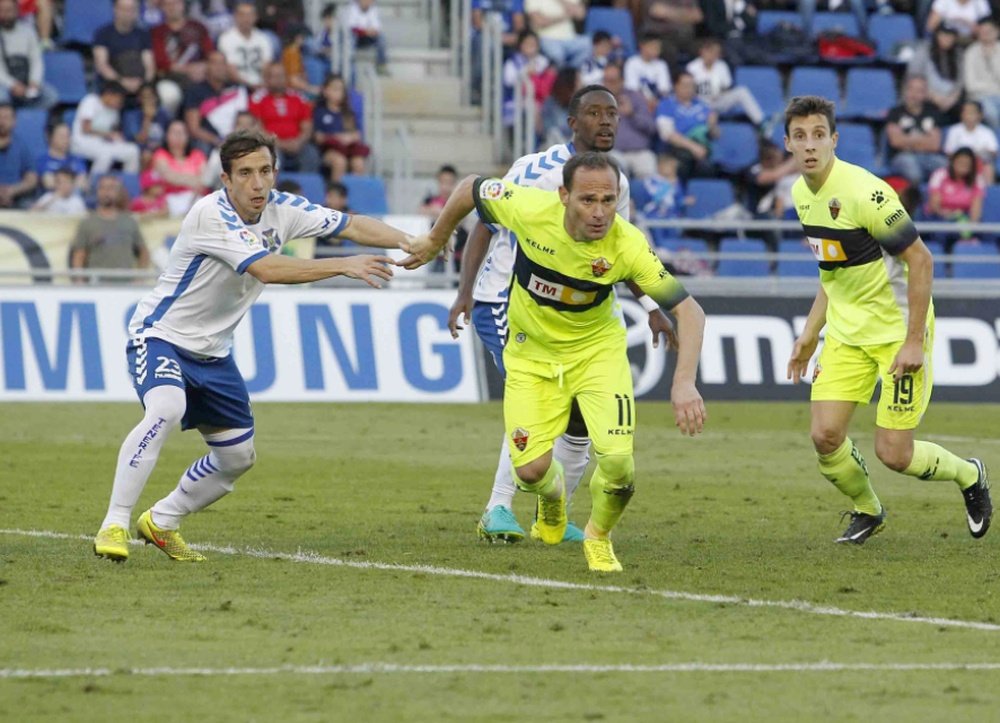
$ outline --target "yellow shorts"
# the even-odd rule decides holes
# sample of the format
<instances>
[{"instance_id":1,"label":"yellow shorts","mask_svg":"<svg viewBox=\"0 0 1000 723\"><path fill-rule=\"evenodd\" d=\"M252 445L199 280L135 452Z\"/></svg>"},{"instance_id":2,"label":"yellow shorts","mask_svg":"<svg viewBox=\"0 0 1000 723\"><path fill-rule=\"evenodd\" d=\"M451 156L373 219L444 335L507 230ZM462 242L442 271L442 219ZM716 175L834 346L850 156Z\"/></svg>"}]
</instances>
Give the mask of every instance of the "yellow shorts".
<instances>
[{"instance_id":1,"label":"yellow shorts","mask_svg":"<svg viewBox=\"0 0 1000 723\"><path fill-rule=\"evenodd\" d=\"M552 448L554 440L565 432L573 399L577 400L595 450L599 454L632 454L636 415L631 370L623 349L617 347L611 352L599 352L587 358L575 359L562 364L527 360L504 354L506 374L504 397L505 428L512 461L516 468L540 457Z\"/></svg>"},{"instance_id":2,"label":"yellow shorts","mask_svg":"<svg viewBox=\"0 0 1000 723\"><path fill-rule=\"evenodd\" d=\"M813 379L811 394L811 401L845 401L867 404L871 401L876 383L881 380L881 389L876 416L876 424L880 427L893 430L910 430L918 426L930 400L933 384L932 352L933 344L933 322L930 321L924 344L924 364L920 370L894 380L889 370L896 355L903 342L869 346L852 346L828 337L821 352Z\"/></svg>"}]
</instances>

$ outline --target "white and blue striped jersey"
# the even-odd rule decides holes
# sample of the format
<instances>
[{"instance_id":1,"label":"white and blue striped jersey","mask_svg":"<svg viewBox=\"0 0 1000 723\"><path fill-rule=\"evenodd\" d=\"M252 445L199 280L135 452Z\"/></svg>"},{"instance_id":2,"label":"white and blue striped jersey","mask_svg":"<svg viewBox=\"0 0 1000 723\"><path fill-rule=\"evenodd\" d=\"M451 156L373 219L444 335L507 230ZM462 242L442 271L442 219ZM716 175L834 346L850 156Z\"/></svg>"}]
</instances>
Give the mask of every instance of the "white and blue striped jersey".
<instances>
[{"instance_id":1,"label":"white and blue striped jersey","mask_svg":"<svg viewBox=\"0 0 1000 723\"><path fill-rule=\"evenodd\" d=\"M473 300L492 304L507 303L517 244L516 237L506 228L489 226L494 232L489 253L478 275L473 292ZM558 190L563 184L562 167L576 152L574 144L556 144L542 152L526 155L520 158L511 166L504 179L519 185L534 187L551 191ZM630 188L626 174L620 174L620 194L616 211L626 219L630 220Z\"/></svg>"},{"instance_id":2,"label":"white and blue striped jersey","mask_svg":"<svg viewBox=\"0 0 1000 723\"><path fill-rule=\"evenodd\" d=\"M199 200L187 214L169 256L168 264L152 291L140 301L129 323L129 335L134 338L156 337L197 355L224 357L229 354L234 330L262 291L264 284L245 271L252 263L269 254L280 253L282 245L291 239L336 234L347 224L349 218L338 211L313 204L303 197L272 190L258 223L245 225L231 204L223 188Z\"/></svg>"}]
</instances>

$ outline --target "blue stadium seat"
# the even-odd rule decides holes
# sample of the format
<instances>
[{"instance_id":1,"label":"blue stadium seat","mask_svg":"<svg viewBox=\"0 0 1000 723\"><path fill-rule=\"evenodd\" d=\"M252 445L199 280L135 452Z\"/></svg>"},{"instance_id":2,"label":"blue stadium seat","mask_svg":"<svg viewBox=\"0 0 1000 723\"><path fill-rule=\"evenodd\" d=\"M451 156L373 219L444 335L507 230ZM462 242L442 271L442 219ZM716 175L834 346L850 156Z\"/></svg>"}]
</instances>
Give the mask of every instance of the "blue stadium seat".
<instances>
[{"instance_id":1,"label":"blue stadium seat","mask_svg":"<svg viewBox=\"0 0 1000 723\"><path fill-rule=\"evenodd\" d=\"M47 152L47 144L45 133L49 113L43 109L17 109L14 132L14 136L24 142L28 147L33 160Z\"/></svg>"},{"instance_id":2,"label":"blue stadium seat","mask_svg":"<svg viewBox=\"0 0 1000 723\"><path fill-rule=\"evenodd\" d=\"M868 35L876 44L878 60L888 63L898 63L895 59L898 47L904 43L914 42L917 38L916 25L911 15L900 13L885 15L876 13L869 17Z\"/></svg>"},{"instance_id":3,"label":"blue stadium seat","mask_svg":"<svg viewBox=\"0 0 1000 723\"><path fill-rule=\"evenodd\" d=\"M689 253L699 257L709 252L707 242L701 239L681 238L673 238L656 245L674 254Z\"/></svg>"},{"instance_id":4,"label":"blue stadium seat","mask_svg":"<svg viewBox=\"0 0 1000 723\"><path fill-rule=\"evenodd\" d=\"M140 195L141 195L141 185L138 173L133 173L122 172L115 174L118 177L126 191L128 192L130 199L134 199Z\"/></svg>"},{"instance_id":5,"label":"blue stadium seat","mask_svg":"<svg viewBox=\"0 0 1000 723\"><path fill-rule=\"evenodd\" d=\"M811 32L812 37L816 37L825 32L835 32L857 38L862 36L856 17L850 13L828 12L816 12L813 17Z\"/></svg>"},{"instance_id":6,"label":"blue stadium seat","mask_svg":"<svg viewBox=\"0 0 1000 723\"><path fill-rule=\"evenodd\" d=\"M978 256L991 256L995 261L991 263L979 262L969 262L965 263L957 262L952 265L952 278L979 279L1000 279L1000 255L995 244L991 243L982 243L974 241L959 241L952 247L952 254L957 257Z\"/></svg>"},{"instance_id":7,"label":"blue stadium seat","mask_svg":"<svg viewBox=\"0 0 1000 723\"><path fill-rule=\"evenodd\" d=\"M49 51L44 53L44 80L55 88L59 95L59 103L77 105L87 92L87 85L82 57L78 53L71 51Z\"/></svg>"},{"instance_id":8,"label":"blue stadium seat","mask_svg":"<svg viewBox=\"0 0 1000 723\"><path fill-rule=\"evenodd\" d=\"M112 0L66 0L60 42L64 45L77 45L89 47L93 46L96 30L105 25L109 24L113 21Z\"/></svg>"},{"instance_id":9,"label":"blue stadium seat","mask_svg":"<svg viewBox=\"0 0 1000 723\"><path fill-rule=\"evenodd\" d=\"M621 46L626 56L630 56L636 52L636 40L632 16L628 10L623 8L591 7L587 12L584 30L585 34L592 36L595 31L604 30L614 37L618 37L621 41Z\"/></svg>"},{"instance_id":10,"label":"blue stadium seat","mask_svg":"<svg viewBox=\"0 0 1000 723\"><path fill-rule=\"evenodd\" d=\"M733 174L742 173L759 160L759 144L756 130L749 123L729 122L720 122L718 126L721 134L712 144L711 161L719 167L724 172Z\"/></svg>"},{"instance_id":11,"label":"blue stadium seat","mask_svg":"<svg viewBox=\"0 0 1000 723\"><path fill-rule=\"evenodd\" d=\"M713 179L692 179L688 181L686 190L688 195L694 197L694 202L687 210L687 217L692 218L706 218L734 203L734 193L731 185L727 180ZM353 207L353 197L350 203Z\"/></svg>"},{"instance_id":12,"label":"blue stadium seat","mask_svg":"<svg viewBox=\"0 0 1000 723\"><path fill-rule=\"evenodd\" d=\"M996 184L992 184L987 186L983 202L982 216L981 221L984 223L1000 223L1000 185ZM983 236L984 240L991 237ZM924 199L930 197L925 194Z\"/></svg>"},{"instance_id":13,"label":"blue stadium seat","mask_svg":"<svg viewBox=\"0 0 1000 723\"><path fill-rule=\"evenodd\" d=\"M760 10L758 16L756 31L757 35L765 35L770 31L784 23L793 25L805 30L802 16L796 11Z\"/></svg>"},{"instance_id":14,"label":"blue stadium seat","mask_svg":"<svg viewBox=\"0 0 1000 723\"><path fill-rule=\"evenodd\" d=\"M325 199L325 185L322 177L317 173L309 173L279 172L277 180L279 184L282 181L293 181L299 184L302 189L302 195L311 202L319 204L323 204Z\"/></svg>"},{"instance_id":15,"label":"blue stadium seat","mask_svg":"<svg viewBox=\"0 0 1000 723\"><path fill-rule=\"evenodd\" d=\"M327 76L331 71L330 62L324 58L306 53L302 56L307 79L310 84L318 86L322 86Z\"/></svg>"},{"instance_id":16,"label":"blue stadium seat","mask_svg":"<svg viewBox=\"0 0 1000 723\"><path fill-rule=\"evenodd\" d=\"M734 81L736 85L741 85L747 87L758 102L765 114L769 116L782 112L785 104L780 73L775 67L767 66L741 66L736 68Z\"/></svg>"},{"instance_id":17,"label":"blue stadium seat","mask_svg":"<svg viewBox=\"0 0 1000 723\"><path fill-rule=\"evenodd\" d=\"M777 263L777 275L787 277L816 277L818 273L818 263L808 247L800 241L784 240L779 243L778 251L782 254L795 254L802 257L797 259L779 259Z\"/></svg>"},{"instance_id":18,"label":"blue stadium seat","mask_svg":"<svg viewBox=\"0 0 1000 723\"><path fill-rule=\"evenodd\" d=\"M724 259L720 260L716 270L716 276L743 277L760 277L767 276L770 272L770 262L765 259ZM755 239L725 238L720 242L719 249L720 253L766 253L768 249L763 241Z\"/></svg>"},{"instance_id":19,"label":"blue stadium seat","mask_svg":"<svg viewBox=\"0 0 1000 723\"><path fill-rule=\"evenodd\" d=\"M788 97L808 95L816 95L824 97L835 102L839 101L840 97L839 85L836 72L831 68L804 66L797 66L792 69L789 80Z\"/></svg>"},{"instance_id":20,"label":"blue stadium seat","mask_svg":"<svg viewBox=\"0 0 1000 723\"><path fill-rule=\"evenodd\" d=\"M837 130L839 137L836 152L837 157L850 163L860 165L875 172L875 168L879 165L877 161L877 147L874 133L871 127L865 124L851 123L838 123Z\"/></svg>"},{"instance_id":21,"label":"blue stadium seat","mask_svg":"<svg viewBox=\"0 0 1000 723\"><path fill-rule=\"evenodd\" d=\"M348 206L355 212L368 215L383 215L388 213L388 208L385 187L380 177L346 174L340 179L348 189Z\"/></svg>"},{"instance_id":22,"label":"blue stadium seat","mask_svg":"<svg viewBox=\"0 0 1000 723\"><path fill-rule=\"evenodd\" d=\"M892 106L896 104L897 93L893 74L886 68L850 68L847 73L844 104L839 113L842 117L875 120L885 120Z\"/></svg>"}]
</instances>

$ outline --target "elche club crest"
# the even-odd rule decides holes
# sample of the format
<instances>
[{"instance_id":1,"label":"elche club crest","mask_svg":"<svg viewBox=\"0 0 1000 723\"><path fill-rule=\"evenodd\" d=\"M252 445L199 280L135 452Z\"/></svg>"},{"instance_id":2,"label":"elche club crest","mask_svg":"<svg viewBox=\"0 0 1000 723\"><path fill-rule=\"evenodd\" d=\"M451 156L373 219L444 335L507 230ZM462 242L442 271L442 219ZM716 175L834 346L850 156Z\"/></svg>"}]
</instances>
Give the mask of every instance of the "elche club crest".
<instances>
[{"instance_id":1,"label":"elche club crest","mask_svg":"<svg viewBox=\"0 0 1000 723\"><path fill-rule=\"evenodd\" d=\"M529 432L523 428L518 427L511 433L511 438L516 448L520 451L524 451L528 442Z\"/></svg>"},{"instance_id":2,"label":"elche club crest","mask_svg":"<svg viewBox=\"0 0 1000 723\"><path fill-rule=\"evenodd\" d=\"M841 208L841 202L836 198L832 198L828 204L829 211L832 219L835 220L838 218Z\"/></svg>"},{"instance_id":3,"label":"elche club crest","mask_svg":"<svg viewBox=\"0 0 1000 723\"><path fill-rule=\"evenodd\" d=\"M592 261L591 264L592 272L595 277L601 277L611 269L613 265L606 259L602 257Z\"/></svg>"}]
</instances>

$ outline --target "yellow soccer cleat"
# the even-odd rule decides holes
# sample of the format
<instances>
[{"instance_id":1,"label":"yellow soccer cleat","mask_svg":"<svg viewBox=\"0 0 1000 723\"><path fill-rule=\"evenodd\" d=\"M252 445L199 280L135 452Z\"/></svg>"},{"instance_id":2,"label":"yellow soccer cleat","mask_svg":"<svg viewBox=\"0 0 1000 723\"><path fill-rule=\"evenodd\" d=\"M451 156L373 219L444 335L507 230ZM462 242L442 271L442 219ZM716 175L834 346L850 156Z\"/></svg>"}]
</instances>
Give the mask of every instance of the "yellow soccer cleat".
<instances>
[{"instance_id":1,"label":"yellow soccer cleat","mask_svg":"<svg viewBox=\"0 0 1000 723\"><path fill-rule=\"evenodd\" d=\"M624 569L614 553L610 539L594 539L588 538L583 541L584 552L590 571L601 572L620 572Z\"/></svg>"},{"instance_id":2,"label":"yellow soccer cleat","mask_svg":"<svg viewBox=\"0 0 1000 723\"><path fill-rule=\"evenodd\" d=\"M165 553L170 558L178 561L197 562L206 561L205 557L196 551L191 549L176 530L163 530L155 525L151 516L151 510L147 510L139 518L137 524L137 535L148 544L153 544Z\"/></svg>"},{"instance_id":3,"label":"yellow soccer cleat","mask_svg":"<svg viewBox=\"0 0 1000 723\"><path fill-rule=\"evenodd\" d=\"M113 524L101 529L94 539L94 551L95 555L117 562L125 562L129 555L129 532L121 526Z\"/></svg>"},{"instance_id":4,"label":"yellow soccer cleat","mask_svg":"<svg viewBox=\"0 0 1000 723\"><path fill-rule=\"evenodd\" d=\"M536 510L536 519L532 527L532 537L550 545L556 545L562 542L565 534L568 522L566 507L565 487L562 488L560 496L557 500L549 500L539 495Z\"/></svg>"}]
</instances>

